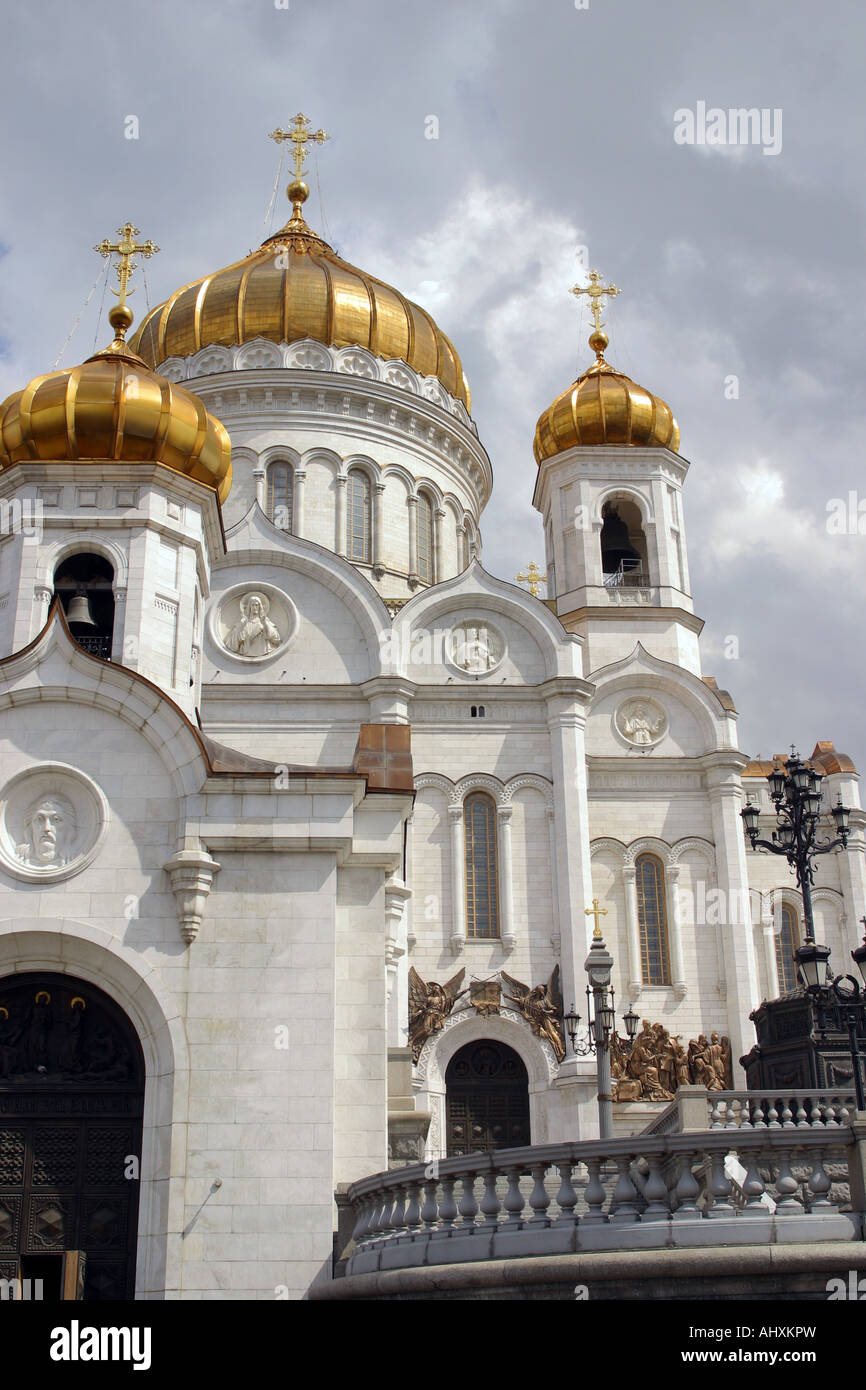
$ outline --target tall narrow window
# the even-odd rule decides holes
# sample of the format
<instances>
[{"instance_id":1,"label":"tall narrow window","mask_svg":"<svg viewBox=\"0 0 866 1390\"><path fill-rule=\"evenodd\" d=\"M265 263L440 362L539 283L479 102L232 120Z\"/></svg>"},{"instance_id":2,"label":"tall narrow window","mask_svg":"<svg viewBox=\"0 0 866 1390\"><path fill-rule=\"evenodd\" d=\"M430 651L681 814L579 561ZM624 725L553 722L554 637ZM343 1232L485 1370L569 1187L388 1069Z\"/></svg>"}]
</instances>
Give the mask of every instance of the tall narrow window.
<instances>
[{"instance_id":1,"label":"tall narrow window","mask_svg":"<svg viewBox=\"0 0 866 1390\"><path fill-rule=\"evenodd\" d=\"M474 792L467 797L464 804L465 875L466 891L466 933L468 938L497 938L499 933L498 882L498 863L496 833L496 811L492 798L484 792Z\"/></svg>"},{"instance_id":2,"label":"tall narrow window","mask_svg":"<svg viewBox=\"0 0 866 1390\"><path fill-rule=\"evenodd\" d=\"M775 947L779 989L781 994L792 992L798 988L797 967L795 955L798 944L797 916L794 909L789 903L782 903L779 915L779 928L775 935Z\"/></svg>"},{"instance_id":3,"label":"tall narrow window","mask_svg":"<svg viewBox=\"0 0 866 1390\"><path fill-rule=\"evenodd\" d=\"M429 584L434 583L434 546L433 509L429 496L420 492L417 510L417 572L421 580Z\"/></svg>"},{"instance_id":4,"label":"tall narrow window","mask_svg":"<svg viewBox=\"0 0 866 1390\"><path fill-rule=\"evenodd\" d=\"M646 853L636 859L636 883L641 961L643 983L647 985L670 985L670 972L663 868L659 859Z\"/></svg>"},{"instance_id":5,"label":"tall narrow window","mask_svg":"<svg viewBox=\"0 0 866 1390\"><path fill-rule=\"evenodd\" d=\"M352 561L371 563L371 485L368 477L362 470L354 469L349 472L347 491L347 558Z\"/></svg>"},{"instance_id":6,"label":"tall narrow window","mask_svg":"<svg viewBox=\"0 0 866 1390\"><path fill-rule=\"evenodd\" d=\"M266 508L268 517L279 529L291 533L293 526L293 469L289 463L282 461L271 463L268 469L267 480Z\"/></svg>"}]
</instances>

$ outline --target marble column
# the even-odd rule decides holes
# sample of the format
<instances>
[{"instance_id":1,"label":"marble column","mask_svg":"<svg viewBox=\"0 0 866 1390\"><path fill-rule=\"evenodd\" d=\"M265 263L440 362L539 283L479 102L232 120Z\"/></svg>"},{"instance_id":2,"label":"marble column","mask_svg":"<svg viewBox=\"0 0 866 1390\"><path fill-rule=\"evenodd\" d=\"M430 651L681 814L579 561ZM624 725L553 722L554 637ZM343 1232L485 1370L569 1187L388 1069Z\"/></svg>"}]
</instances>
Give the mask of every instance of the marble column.
<instances>
[{"instance_id":1,"label":"marble column","mask_svg":"<svg viewBox=\"0 0 866 1390\"><path fill-rule=\"evenodd\" d=\"M513 806L509 805L497 806L497 819L499 831L500 937L505 952L512 952L516 943L513 903L512 827Z\"/></svg>"},{"instance_id":2,"label":"marble column","mask_svg":"<svg viewBox=\"0 0 866 1390\"><path fill-rule=\"evenodd\" d=\"M464 817L463 805L449 805L448 812L450 827L451 857L451 883L452 911L450 944L453 954L459 954L465 944L466 936L465 913Z\"/></svg>"}]
</instances>

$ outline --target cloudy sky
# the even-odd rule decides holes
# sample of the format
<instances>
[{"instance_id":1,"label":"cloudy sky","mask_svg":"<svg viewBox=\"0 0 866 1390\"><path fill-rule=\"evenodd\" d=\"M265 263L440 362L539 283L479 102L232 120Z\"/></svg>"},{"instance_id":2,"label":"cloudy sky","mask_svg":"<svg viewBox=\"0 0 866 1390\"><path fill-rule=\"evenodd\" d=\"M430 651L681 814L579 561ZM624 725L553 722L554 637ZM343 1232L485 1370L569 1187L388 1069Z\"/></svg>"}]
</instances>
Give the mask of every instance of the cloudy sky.
<instances>
[{"instance_id":1,"label":"cloudy sky","mask_svg":"<svg viewBox=\"0 0 866 1390\"><path fill-rule=\"evenodd\" d=\"M532 509L534 426L540 412L589 362L587 314L566 291L580 275L579 249L624 291L607 313L611 361L670 402L682 428L681 453L691 461L685 508L695 608L706 620L704 669L732 691L740 712L740 746L754 756L828 737L864 766L863 615L866 494L864 459L863 58L866 16L857 0L725 0L663 0L437 0L152 0L140 7L90 0L23 5L6 2L0 63L5 197L0 215L0 398L53 365L103 263L89 248L129 218L163 248L146 269L149 303L244 254L285 218L284 177L274 211L267 217L280 156L266 133L302 110L334 136L311 163L309 219L346 258L396 285L431 310L459 348L471 384L475 419L494 464L495 490L484 517L486 566L507 579L544 553L539 519ZM714 123L707 143L677 143L675 112L722 111L742 107L767 111L765 135L754 144L720 143L730 132ZM64 365L80 360L108 336L99 286L65 352ZM145 286L131 302L141 317Z\"/></svg>"}]
</instances>

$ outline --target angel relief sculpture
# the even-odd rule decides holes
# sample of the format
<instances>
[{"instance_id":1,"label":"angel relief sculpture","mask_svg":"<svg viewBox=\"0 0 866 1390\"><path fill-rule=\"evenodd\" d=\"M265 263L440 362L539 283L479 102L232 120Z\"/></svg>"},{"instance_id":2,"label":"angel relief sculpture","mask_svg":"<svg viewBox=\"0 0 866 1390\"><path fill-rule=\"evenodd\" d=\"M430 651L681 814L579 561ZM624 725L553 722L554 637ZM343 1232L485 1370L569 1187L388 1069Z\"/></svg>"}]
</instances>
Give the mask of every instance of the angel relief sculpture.
<instances>
[{"instance_id":1,"label":"angel relief sculpture","mask_svg":"<svg viewBox=\"0 0 866 1390\"><path fill-rule=\"evenodd\" d=\"M516 1004L519 1010L531 1027L534 1034L549 1042L559 1063L565 1058L565 1047L561 1025L562 1011L562 1001L559 966L557 964L547 983L530 988L501 971L501 978L515 993L505 996Z\"/></svg>"},{"instance_id":2,"label":"angel relief sculpture","mask_svg":"<svg viewBox=\"0 0 866 1390\"><path fill-rule=\"evenodd\" d=\"M412 1048L413 1062L417 1063L421 1050L428 1038L441 1029L454 1004L467 990L460 988L465 974L464 967L444 985L434 982L425 983L412 965L409 970L409 1042Z\"/></svg>"}]
</instances>

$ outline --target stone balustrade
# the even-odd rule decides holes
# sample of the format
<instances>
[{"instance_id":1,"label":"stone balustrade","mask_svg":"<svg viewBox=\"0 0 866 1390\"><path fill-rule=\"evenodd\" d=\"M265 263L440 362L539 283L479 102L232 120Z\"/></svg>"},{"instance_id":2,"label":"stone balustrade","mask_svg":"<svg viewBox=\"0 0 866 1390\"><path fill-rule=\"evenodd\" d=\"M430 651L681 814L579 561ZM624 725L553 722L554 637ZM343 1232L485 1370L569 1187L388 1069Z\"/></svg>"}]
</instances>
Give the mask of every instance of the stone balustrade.
<instances>
[{"instance_id":1,"label":"stone balustrade","mask_svg":"<svg viewBox=\"0 0 866 1390\"><path fill-rule=\"evenodd\" d=\"M640 1135L627 1139L555 1144L475 1154L378 1174L352 1184L346 1197L356 1219L346 1276L415 1266L579 1252L860 1240L863 1234L863 1145L849 1127L836 1121L816 1126L742 1126L682 1134ZM739 1183L730 1177L732 1154L745 1174Z\"/></svg>"},{"instance_id":2,"label":"stone balustrade","mask_svg":"<svg viewBox=\"0 0 866 1390\"><path fill-rule=\"evenodd\" d=\"M838 1128L847 1125L855 1110L854 1090L737 1090L713 1092L697 1086L681 1087L674 1099L645 1130L645 1134L667 1134L709 1129L781 1129Z\"/></svg>"}]
</instances>

